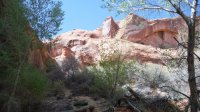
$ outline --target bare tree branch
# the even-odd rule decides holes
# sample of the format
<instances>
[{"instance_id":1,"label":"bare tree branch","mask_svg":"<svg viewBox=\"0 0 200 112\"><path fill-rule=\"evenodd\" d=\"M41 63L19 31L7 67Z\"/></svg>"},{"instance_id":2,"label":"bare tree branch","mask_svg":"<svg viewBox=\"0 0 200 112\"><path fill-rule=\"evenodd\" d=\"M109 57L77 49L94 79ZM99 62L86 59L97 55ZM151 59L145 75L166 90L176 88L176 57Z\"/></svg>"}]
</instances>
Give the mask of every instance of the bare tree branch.
<instances>
[{"instance_id":1,"label":"bare tree branch","mask_svg":"<svg viewBox=\"0 0 200 112\"><path fill-rule=\"evenodd\" d=\"M187 46L186 46L178 41L175 37L173 37L179 45L180 45L184 48L187 49ZM193 51L193 53L197 58L200 62L200 57Z\"/></svg>"},{"instance_id":2,"label":"bare tree branch","mask_svg":"<svg viewBox=\"0 0 200 112\"><path fill-rule=\"evenodd\" d=\"M181 7L179 7L175 4L172 3L172 0L167 0L173 7L173 9L174 7L177 13L178 14L183 18L188 25L189 25L190 21L188 18L183 12L180 8Z\"/></svg>"},{"instance_id":3,"label":"bare tree branch","mask_svg":"<svg viewBox=\"0 0 200 112\"><path fill-rule=\"evenodd\" d=\"M173 13L177 13L176 12L162 7L145 7L141 8L133 8L131 9L135 11L144 10L154 9L157 10L162 10Z\"/></svg>"},{"instance_id":4,"label":"bare tree branch","mask_svg":"<svg viewBox=\"0 0 200 112\"><path fill-rule=\"evenodd\" d=\"M172 13L177 13L177 12L163 7L157 5L151 4L151 7L135 8L133 8L131 9L135 11L144 10L150 10L148 9L161 10L166 11Z\"/></svg>"},{"instance_id":5,"label":"bare tree branch","mask_svg":"<svg viewBox=\"0 0 200 112\"><path fill-rule=\"evenodd\" d=\"M195 78L199 78L200 76L196 76Z\"/></svg>"},{"instance_id":6,"label":"bare tree branch","mask_svg":"<svg viewBox=\"0 0 200 112\"><path fill-rule=\"evenodd\" d=\"M187 0L184 0L184 2L188 4L191 8L193 7L191 2Z\"/></svg>"},{"instance_id":7,"label":"bare tree branch","mask_svg":"<svg viewBox=\"0 0 200 112\"><path fill-rule=\"evenodd\" d=\"M178 7L182 6L181 5L182 0L178 1Z\"/></svg>"},{"instance_id":8,"label":"bare tree branch","mask_svg":"<svg viewBox=\"0 0 200 112\"><path fill-rule=\"evenodd\" d=\"M168 88L175 92L180 94L188 98L191 98L189 96L177 90L176 90L173 88L169 86L163 86L160 88Z\"/></svg>"},{"instance_id":9,"label":"bare tree branch","mask_svg":"<svg viewBox=\"0 0 200 112\"><path fill-rule=\"evenodd\" d=\"M153 4L149 2L148 4L152 5L151 6L159 8L161 10L162 10L173 13L177 13L177 12L163 7L155 4Z\"/></svg>"},{"instance_id":10,"label":"bare tree branch","mask_svg":"<svg viewBox=\"0 0 200 112\"><path fill-rule=\"evenodd\" d=\"M194 22L195 22L197 10L196 11L197 8L198 0L193 0L191 11L191 17L193 21Z\"/></svg>"}]
</instances>

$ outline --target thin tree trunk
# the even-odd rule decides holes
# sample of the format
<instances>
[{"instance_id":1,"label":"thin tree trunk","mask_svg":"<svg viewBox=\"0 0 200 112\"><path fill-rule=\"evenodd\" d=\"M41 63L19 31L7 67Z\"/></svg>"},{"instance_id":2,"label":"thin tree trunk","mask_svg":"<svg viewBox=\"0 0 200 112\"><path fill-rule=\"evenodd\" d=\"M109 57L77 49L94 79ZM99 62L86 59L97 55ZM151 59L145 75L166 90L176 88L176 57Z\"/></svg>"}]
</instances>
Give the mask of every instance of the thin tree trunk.
<instances>
[{"instance_id":1,"label":"thin tree trunk","mask_svg":"<svg viewBox=\"0 0 200 112\"><path fill-rule=\"evenodd\" d=\"M195 40L195 27L192 25L188 27L189 31L188 43L187 54L188 71L188 75L189 75L188 79L190 90L190 100L191 108L191 112L198 112L198 99L197 88L195 76L195 72L194 57L193 50L194 52Z\"/></svg>"},{"instance_id":2,"label":"thin tree trunk","mask_svg":"<svg viewBox=\"0 0 200 112\"><path fill-rule=\"evenodd\" d=\"M120 74L119 75L120 66L120 62L121 60L119 55L119 59L118 57L116 61L117 61L116 75L114 72L113 76L114 80L113 85L111 89L110 96L110 101L112 101L116 91L117 85L117 84L119 80L118 78Z\"/></svg>"}]
</instances>

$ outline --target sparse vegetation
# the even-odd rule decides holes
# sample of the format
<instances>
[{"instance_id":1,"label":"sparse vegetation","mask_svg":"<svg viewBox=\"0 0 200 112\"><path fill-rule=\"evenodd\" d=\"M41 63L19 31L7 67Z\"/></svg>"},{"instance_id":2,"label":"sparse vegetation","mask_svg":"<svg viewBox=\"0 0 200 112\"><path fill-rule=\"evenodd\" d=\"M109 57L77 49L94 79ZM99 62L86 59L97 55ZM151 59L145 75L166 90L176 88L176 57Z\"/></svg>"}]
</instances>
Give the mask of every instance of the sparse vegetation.
<instances>
[{"instance_id":1,"label":"sparse vegetation","mask_svg":"<svg viewBox=\"0 0 200 112\"><path fill-rule=\"evenodd\" d=\"M146 112L154 110L161 112L175 112L179 110L176 106L176 101L185 99L189 101L184 104L186 112L190 107L192 112L196 112L200 105L197 101L199 92L198 88L200 80L199 76L200 70L199 57L195 53L199 46L199 26L195 32L195 19L197 15L199 3L199 0L193 0L195 3L189 4L189 0L180 0L179 3L188 1L187 5L192 5L197 8L190 8L195 11L191 17L186 17L185 12L181 12L182 6L177 8L177 1L167 0L169 3L160 5L159 8L165 8L165 5L183 17L189 29L184 28L180 29L178 36L184 41L189 42L180 43L184 51L177 49L184 61L186 58L188 62L174 59L167 67L163 65L149 63L143 64L130 60L133 56L137 55L137 52L144 52L137 48L137 44L132 46L131 42L127 46L123 45L128 40L124 40L121 44L121 39L126 29L130 34L138 32L127 29L127 27L134 27L141 30L149 23L146 20L140 23L139 18L134 19L132 18L116 23L122 25L121 31L116 35L115 39L109 38L108 40L100 38L101 42L97 42L101 30L95 30L99 35L93 34L93 30L87 34L87 31L77 31L82 34L76 34L79 38L83 35L84 38L91 39L86 35L96 35L96 37L90 40L95 40L92 46L98 51L93 52L89 58L95 62L96 65L84 67L86 69L80 69L79 63L72 53L71 57L63 56L61 61L61 65L57 65L55 60L49 56L48 51L43 54L40 52L47 50L46 46L40 41L50 38L60 30L61 21L63 18L63 13L61 9L61 2L52 0L0 0L0 112L40 112L41 106L46 105L48 111L61 111L71 110L75 107L81 110L81 107L87 106L84 111L95 110L95 105L91 105L87 100L75 99L74 97L83 95L92 97L90 100L94 101L102 98L110 103L108 105L112 107L118 104L121 99L128 101L129 105L134 104L132 106ZM108 8L113 8L110 3L118 5L123 9L130 8L128 1L114 0L103 0ZM89 56L84 54L80 48L82 42L74 41L73 50L78 48L77 54L82 53L83 57ZM143 0L137 0L142 2L132 4L133 6L149 4ZM88 49L90 42L85 42L84 46L88 53L92 49ZM135 47L136 52L131 52L130 56L125 57L132 49L127 47ZM31 63L31 56L35 58L41 57L35 63ZM94 53L99 53L94 61L92 56L97 54ZM31 55L32 51L38 51L33 56ZM143 51L146 48L145 45L141 45ZM133 92L126 90L129 86ZM36 63L41 63L42 69ZM63 43L58 42L60 47ZM160 48L167 48L161 45ZM165 35L161 32L162 37ZM120 9L119 13L123 13ZM133 22L138 24L133 25ZM148 54L149 51L143 54ZM153 47L155 53L157 52ZM68 96L65 94L69 92ZM47 106L53 106L50 108Z\"/></svg>"},{"instance_id":2,"label":"sparse vegetation","mask_svg":"<svg viewBox=\"0 0 200 112\"><path fill-rule=\"evenodd\" d=\"M111 57L110 59L101 61L98 66L95 66L92 71L94 75L94 81L92 86L92 90L96 92L100 95L108 99L111 103L111 104L115 104L118 99L118 98L122 97L124 92L122 88L122 86L128 83L128 76L126 72L128 65L125 61L121 56L122 55L114 55L111 60Z\"/></svg>"},{"instance_id":3,"label":"sparse vegetation","mask_svg":"<svg viewBox=\"0 0 200 112\"><path fill-rule=\"evenodd\" d=\"M183 0L161 0L153 1L153 2L149 0L130 0L126 1L122 0L102 0L104 3L104 7L108 8L110 10L114 10L118 12L116 13L125 13L134 11L139 14L144 11L147 12L151 12L151 14L158 14L152 12L157 12L175 14L180 16L186 24L188 33L187 42L187 47L182 44L179 44L186 49L187 49L187 54L186 59L187 61L188 83L190 91L190 111L193 112L197 112L199 107L198 98L199 97L197 87L196 76L195 69L196 71L195 64L195 57L199 57L195 52L195 45L197 42L196 38L199 38L195 30L198 23L199 9L200 7L199 0L190 0L192 1L187 0L181 1ZM185 8L189 9L186 12Z\"/></svg>"}]
</instances>

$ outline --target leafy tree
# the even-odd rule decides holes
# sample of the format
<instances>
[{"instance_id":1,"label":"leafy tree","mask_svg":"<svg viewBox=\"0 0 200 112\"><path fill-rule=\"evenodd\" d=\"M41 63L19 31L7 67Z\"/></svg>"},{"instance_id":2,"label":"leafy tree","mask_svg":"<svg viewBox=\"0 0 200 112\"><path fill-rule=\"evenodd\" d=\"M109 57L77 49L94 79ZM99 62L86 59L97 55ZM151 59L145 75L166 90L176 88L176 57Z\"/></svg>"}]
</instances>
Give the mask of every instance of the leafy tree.
<instances>
[{"instance_id":1,"label":"leafy tree","mask_svg":"<svg viewBox=\"0 0 200 112\"><path fill-rule=\"evenodd\" d=\"M199 37L195 35L195 28L197 25L197 17L200 13L200 1L198 0L101 0L105 3L104 5L105 7L111 10L117 10L118 13L129 12L130 12L134 11L139 13L142 11L158 11L172 13L181 16L187 25L188 29L188 31L187 50L188 78L189 85L190 89L190 98L191 112L197 112L198 110L198 95L196 81L195 69L194 62L195 56L197 56L194 51L195 46L195 42L196 38L200 38Z\"/></svg>"},{"instance_id":2,"label":"leafy tree","mask_svg":"<svg viewBox=\"0 0 200 112\"><path fill-rule=\"evenodd\" d=\"M118 99L122 95L123 91L121 87L127 83L128 81L128 79L127 70L130 63L129 63L125 61L123 56L120 54L115 53L115 55L113 55L106 59L103 59L100 61L98 66L94 66L92 70L95 75L93 87L94 91L96 91L101 95L107 98L113 104L115 104Z\"/></svg>"},{"instance_id":3,"label":"leafy tree","mask_svg":"<svg viewBox=\"0 0 200 112\"><path fill-rule=\"evenodd\" d=\"M36 35L41 39L49 39L59 31L62 30L59 28L62 22L64 14L62 10L61 9L62 3L61 1L49 0L22 0L23 6L24 4L25 11L25 15L28 20L30 24L30 25L35 32Z\"/></svg>"},{"instance_id":4,"label":"leafy tree","mask_svg":"<svg viewBox=\"0 0 200 112\"><path fill-rule=\"evenodd\" d=\"M0 60L0 111L5 112L28 111L24 107L30 106L31 102L40 100L44 94L47 87L47 80L43 72L39 71L36 67L33 66L28 63L28 53L29 53L33 38L36 38L32 30L29 26L26 16L24 15L25 11L22 5L20 0L1 0L0 3Z\"/></svg>"}]
</instances>

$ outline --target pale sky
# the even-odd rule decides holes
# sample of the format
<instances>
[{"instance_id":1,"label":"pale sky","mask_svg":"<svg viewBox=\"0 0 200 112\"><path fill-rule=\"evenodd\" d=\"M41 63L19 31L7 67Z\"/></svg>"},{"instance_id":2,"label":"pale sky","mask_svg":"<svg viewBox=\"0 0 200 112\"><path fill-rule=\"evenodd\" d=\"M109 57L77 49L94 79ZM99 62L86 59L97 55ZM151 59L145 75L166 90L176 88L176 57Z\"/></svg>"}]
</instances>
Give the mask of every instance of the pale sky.
<instances>
[{"instance_id":1,"label":"pale sky","mask_svg":"<svg viewBox=\"0 0 200 112\"><path fill-rule=\"evenodd\" d=\"M65 12L63 23L61 26L62 29L58 34L75 29L82 29L91 30L95 29L100 26L101 26L102 23L107 16L114 16L112 17L116 20L119 20L125 17L125 15L120 15L116 16L116 14L109 12L107 9L101 8L102 2L101 0L62 0L63 2L62 10L66 11Z\"/></svg>"},{"instance_id":2,"label":"pale sky","mask_svg":"<svg viewBox=\"0 0 200 112\"><path fill-rule=\"evenodd\" d=\"M62 9L65 13L63 23L61 26L62 30L59 32L57 33L59 34L75 29L82 29L89 30L93 30L102 25L102 23L105 19L106 17L111 16L115 19L113 20L120 20L127 16L125 15L127 14L119 15L117 17L116 13L112 12L110 12L106 9L102 8L101 7L103 3L102 0L61 0L63 3ZM163 13L159 13L159 14L151 12L150 13L143 12L145 13L139 14L149 19L163 18L166 17L173 17L174 15ZM200 14L200 11L199 12Z\"/></svg>"}]
</instances>

